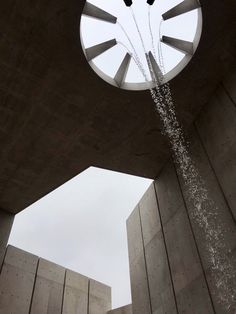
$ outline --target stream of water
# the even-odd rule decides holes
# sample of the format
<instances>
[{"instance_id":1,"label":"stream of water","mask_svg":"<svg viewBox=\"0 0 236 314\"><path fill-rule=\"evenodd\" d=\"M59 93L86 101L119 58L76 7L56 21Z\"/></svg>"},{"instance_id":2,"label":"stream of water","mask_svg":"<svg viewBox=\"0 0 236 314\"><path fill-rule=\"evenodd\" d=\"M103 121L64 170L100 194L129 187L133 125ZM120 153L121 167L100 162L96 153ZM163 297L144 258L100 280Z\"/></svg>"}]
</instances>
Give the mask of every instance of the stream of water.
<instances>
[{"instance_id":1,"label":"stream of water","mask_svg":"<svg viewBox=\"0 0 236 314\"><path fill-rule=\"evenodd\" d=\"M169 83L164 83L164 75L165 71L161 48L160 39L158 45L158 53L155 52L154 39L152 32L150 16L150 11L148 12L150 37L152 42L152 51L155 59L158 64L163 75L157 77L153 68L152 63L147 53L139 26L132 8L130 8L133 19L136 26L137 32L142 44L143 50L147 57L148 66L152 79L154 87L150 89L150 94L155 105L155 109L162 123L164 135L168 138L174 161L183 180L186 191L190 217L193 224L199 228L204 239L204 244L207 251L205 261L209 266L211 271L211 278L213 278L218 301L222 303L228 313L236 314L236 286L235 288L236 273L232 258L231 250L228 244L226 232L228 227L220 220L219 210L212 198L210 198L206 185L197 168L192 160L187 142L186 142L183 130L178 120L172 95ZM148 76L136 50L129 36L122 26L120 25L124 32L131 46L132 56L146 82L148 82Z\"/></svg>"}]
</instances>

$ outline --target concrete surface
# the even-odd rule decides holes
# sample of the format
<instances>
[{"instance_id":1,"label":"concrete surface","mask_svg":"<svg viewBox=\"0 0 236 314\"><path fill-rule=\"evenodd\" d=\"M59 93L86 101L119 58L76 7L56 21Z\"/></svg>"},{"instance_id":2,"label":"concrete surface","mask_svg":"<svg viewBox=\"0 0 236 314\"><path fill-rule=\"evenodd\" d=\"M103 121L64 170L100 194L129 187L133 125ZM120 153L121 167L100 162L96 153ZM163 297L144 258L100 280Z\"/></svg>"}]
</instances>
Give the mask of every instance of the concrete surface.
<instances>
[{"instance_id":1,"label":"concrete surface","mask_svg":"<svg viewBox=\"0 0 236 314\"><path fill-rule=\"evenodd\" d=\"M208 211L210 212L214 211L216 215L208 217L209 221L215 226L219 223L220 227L223 232L223 240L227 247L232 250L228 255L228 258L231 262L235 270L236 268L236 234L235 221L225 199L214 171L213 165L211 165L200 140L193 128L191 139L191 154L200 174L204 179L207 189L209 198L213 200L213 204L208 204ZM188 200L186 189L182 182L181 177L180 179L184 195L195 236L196 241L206 274L208 284L216 313L225 313L225 308L221 301L219 302L217 294L218 289L215 284L214 278L217 273L217 270L213 271L209 271L210 264L209 262L210 258L208 249L208 245L206 242L204 232L192 218L193 208L192 202ZM232 276L228 281L228 285L234 287L236 286L236 279ZM220 163L221 161L222 155L220 153L215 157ZM227 311L234 314L235 308L235 303L234 305L234 309ZM222 140L223 134L218 140ZM230 123L228 128L231 128Z\"/></svg>"},{"instance_id":2,"label":"concrete surface","mask_svg":"<svg viewBox=\"0 0 236 314\"><path fill-rule=\"evenodd\" d=\"M199 133L201 138L202 144L211 163L216 176L228 205L234 216L236 222L236 181L235 177L236 173L236 106L234 100L234 95L236 88L236 78L229 75L229 78L223 82L212 97L208 105L201 113L199 117L196 121L197 130ZM228 83L230 81L230 86Z\"/></svg>"},{"instance_id":3,"label":"concrete surface","mask_svg":"<svg viewBox=\"0 0 236 314\"><path fill-rule=\"evenodd\" d=\"M127 305L123 307L121 307L110 311L109 310L107 314L130 314L134 313L132 311L132 304L128 305Z\"/></svg>"},{"instance_id":4,"label":"concrete surface","mask_svg":"<svg viewBox=\"0 0 236 314\"><path fill-rule=\"evenodd\" d=\"M214 313L208 288L194 236L191 227L183 198L176 173L172 163L170 162L165 167L159 176L155 183L155 190L153 184L143 197L127 221L128 239L130 260L131 285L133 309L133 313L147 313L147 310L141 309L145 301L150 303L151 313L187 313L191 307L193 314ZM138 245L138 229L141 234L143 241L143 254L141 254L141 243L139 250L135 249ZM140 210L140 221L137 217ZM135 254L135 258L131 257Z\"/></svg>"},{"instance_id":5,"label":"concrete surface","mask_svg":"<svg viewBox=\"0 0 236 314\"><path fill-rule=\"evenodd\" d=\"M110 287L100 283L100 282L90 279L89 284L89 309L88 314L105 314L108 312L107 311L111 310L111 289Z\"/></svg>"},{"instance_id":6,"label":"concrete surface","mask_svg":"<svg viewBox=\"0 0 236 314\"><path fill-rule=\"evenodd\" d=\"M31 314L54 314L61 313L63 295L65 275L65 268L40 258L39 262L36 281L34 289L33 297L32 301Z\"/></svg>"},{"instance_id":7,"label":"concrete surface","mask_svg":"<svg viewBox=\"0 0 236 314\"><path fill-rule=\"evenodd\" d=\"M132 306L134 314L143 314L141 313L151 314L151 307L150 298L149 283L148 281L146 260L144 250L143 236L142 235L140 213L137 206L130 216L127 221L127 226L128 244L129 256L130 274L131 284Z\"/></svg>"},{"instance_id":8,"label":"concrete surface","mask_svg":"<svg viewBox=\"0 0 236 314\"><path fill-rule=\"evenodd\" d=\"M181 2L181 3L174 7L169 10L162 15L163 19L166 20L177 16L181 14L183 14L190 11L195 9L199 7L200 6L200 2L197 0L185 0Z\"/></svg>"},{"instance_id":9,"label":"concrete surface","mask_svg":"<svg viewBox=\"0 0 236 314\"><path fill-rule=\"evenodd\" d=\"M167 45L168 45L173 48L177 50L186 54L188 54L193 55L194 51L193 47L193 43L191 42L178 39L171 37L166 36L162 36L161 42L162 42Z\"/></svg>"},{"instance_id":10,"label":"concrete surface","mask_svg":"<svg viewBox=\"0 0 236 314\"><path fill-rule=\"evenodd\" d=\"M12 212L18 212L90 166L96 166L151 178L155 178L163 166L169 154L168 146L160 131L160 122L156 116L148 93L119 90L103 82L89 67L81 49L79 38L79 20L85 1L77 1L55 0L34 2L9 0L0 3L0 25L1 29L0 52L0 111L0 142L2 153L0 159L1 164L0 175L0 208ZM201 0L204 23L202 38L198 50L188 66L172 81L171 85L179 116L186 126L190 124L208 100L223 76L230 72L235 62L236 49L235 40L235 0Z\"/></svg>"},{"instance_id":11,"label":"concrete surface","mask_svg":"<svg viewBox=\"0 0 236 314\"><path fill-rule=\"evenodd\" d=\"M12 246L8 246L0 276L0 314L79 314L106 314L108 310L111 310L111 288L101 283L60 266L44 259L40 259L36 256L28 253Z\"/></svg>"},{"instance_id":12,"label":"concrete surface","mask_svg":"<svg viewBox=\"0 0 236 314\"><path fill-rule=\"evenodd\" d=\"M157 201L154 184L152 184L142 198L139 203L144 248L146 263L146 268L149 286L150 301L152 313L160 312L172 314L177 313L176 308L169 268L163 236Z\"/></svg>"},{"instance_id":13,"label":"concrete surface","mask_svg":"<svg viewBox=\"0 0 236 314\"><path fill-rule=\"evenodd\" d=\"M88 2L86 2L84 7L83 14L87 16L101 20L107 22L114 24L116 23L117 19L116 17L103 10Z\"/></svg>"},{"instance_id":14,"label":"concrete surface","mask_svg":"<svg viewBox=\"0 0 236 314\"><path fill-rule=\"evenodd\" d=\"M64 293L63 308L62 314L87 314L88 312L88 288L89 280L88 278L84 276L69 270L67 270L66 273L65 289Z\"/></svg>"},{"instance_id":15,"label":"concrete surface","mask_svg":"<svg viewBox=\"0 0 236 314\"><path fill-rule=\"evenodd\" d=\"M121 63L121 64L114 77L114 80L117 84L120 88L125 80L129 67L131 59L131 55L128 53L127 52L124 58Z\"/></svg>"},{"instance_id":16,"label":"concrete surface","mask_svg":"<svg viewBox=\"0 0 236 314\"><path fill-rule=\"evenodd\" d=\"M117 44L116 39L112 39L107 41L85 49L85 51L88 62L92 60L98 56L103 53Z\"/></svg>"},{"instance_id":17,"label":"concrete surface","mask_svg":"<svg viewBox=\"0 0 236 314\"><path fill-rule=\"evenodd\" d=\"M32 295L35 280L36 268L37 270L38 257L11 246L8 246L3 266L0 277L0 314L24 314L29 313Z\"/></svg>"},{"instance_id":18,"label":"concrete surface","mask_svg":"<svg viewBox=\"0 0 236 314\"><path fill-rule=\"evenodd\" d=\"M5 255L5 253L9 237L14 220L14 215L4 211L0 210L0 269Z\"/></svg>"},{"instance_id":19,"label":"concrete surface","mask_svg":"<svg viewBox=\"0 0 236 314\"><path fill-rule=\"evenodd\" d=\"M174 313L175 309L167 309L159 308L162 299L163 293L173 289L174 293L171 298L163 300L164 305L170 304L170 300L176 299L177 313L207 314L212 313L221 314L226 313L225 305L218 300L218 289L214 280L217 270L210 270L210 256L204 232L193 218L193 206L187 195L187 191L182 179L177 173L176 168L170 159L163 168L155 182L156 195L152 186L147 191L127 221L129 248L130 252L131 284L138 281L143 271L134 266L132 256L139 255L141 251L140 238L143 239L144 249L144 255L152 308L154 313L156 309L166 313ZM236 249L235 206L235 159L236 120L235 91L236 81L234 75L221 82L213 94L209 102L204 108L189 131L190 152L194 163L205 183L209 198L214 202L207 208L208 213L213 211L217 214L210 216L209 220L215 227L219 224L223 234L223 240L228 250L227 257L234 269L236 269ZM228 287L236 287L236 282L234 276L229 276L227 283ZM227 309L228 314L234 314L236 305L231 302L231 308ZM143 282L133 288L137 290L147 280L142 278ZM140 211L141 229L138 217L138 211ZM135 308L135 299L133 299L133 308ZM142 236L138 236L138 229Z\"/></svg>"}]
</instances>

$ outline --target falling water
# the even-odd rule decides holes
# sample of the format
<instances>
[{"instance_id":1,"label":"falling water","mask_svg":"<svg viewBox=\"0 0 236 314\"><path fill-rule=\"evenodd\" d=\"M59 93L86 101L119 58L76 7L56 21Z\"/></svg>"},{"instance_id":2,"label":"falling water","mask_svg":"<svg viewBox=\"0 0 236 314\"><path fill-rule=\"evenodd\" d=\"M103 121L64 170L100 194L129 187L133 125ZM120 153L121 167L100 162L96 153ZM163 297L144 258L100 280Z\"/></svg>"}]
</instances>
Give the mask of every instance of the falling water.
<instances>
[{"instance_id":1,"label":"falling water","mask_svg":"<svg viewBox=\"0 0 236 314\"><path fill-rule=\"evenodd\" d=\"M152 79L154 88L150 88L151 96L154 102L156 110L161 120L163 127L163 132L169 141L175 163L184 181L187 191L188 201L193 205L190 214L193 220L203 232L207 250L207 261L209 263L217 293L218 300L224 305L228 313L236 314L236 288L234 283L236 278L236 274L231 257L231 251L225 240L225 232L227 228L220 220L219 214L219 210L213 200L210 198L204 181L191 158L187 143L185 139L183 130L177 118L174 104L169 84L164 82L164 76L156 77L150 58L146 53L144 42L134 13L131 7L131 13L140 39L142 44L143 50L147 57L148 66ZM133 52L132 56L144 78L148 83L148 76L135 48L123 27L123 30L131 45ZM165 73L160 42L158 48L158 63L163 74ZM152 44L153 53L156 57L153 38L153 35L151 31L150 12L149 13L149 27Z\"/></svg>"}]
</instances>

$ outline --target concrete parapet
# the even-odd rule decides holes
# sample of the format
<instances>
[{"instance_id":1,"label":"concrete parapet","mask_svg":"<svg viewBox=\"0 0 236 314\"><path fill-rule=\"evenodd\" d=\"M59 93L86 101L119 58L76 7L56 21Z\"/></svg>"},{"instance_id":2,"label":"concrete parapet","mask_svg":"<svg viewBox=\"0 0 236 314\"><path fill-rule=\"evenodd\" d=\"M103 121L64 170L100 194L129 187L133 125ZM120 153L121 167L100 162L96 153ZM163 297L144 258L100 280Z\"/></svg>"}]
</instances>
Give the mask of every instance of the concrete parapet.
<instances>
[{"instance_id":1,"label":"concrete parapet","mask_svg":"<svg viewBox=\"0 0 236 314\"><path fill-rule=\"evenodd\" d=\"M111 288L99 282L84 276L44 259L40 259L36 256L19 249L12 246L8 246L5 257L0 278L0 314L66 314L106 314L111 308Z\"/></svg>"},{"instance_id":2,"label":"concrete parapet","mask_svg":"<svg viewBox=\"0 0 236 314\"><path fill-rule=\"evenodd\" d=\"M89 286L89 309L88 313L91 314L104 314L111 309L111 288L97 281L90 279Z\"/></svg>"},{"instance_id":3,"label":"concrete parapet","mask_svg":"<svg viewBox=\"0 0 236 314\"><path fill-rule=\"evenodd\" d=\"M78 313L83 314L87 314L88 312L88 293L89 279L86 277L70 270L67 270L66 273L64 296L63 309L62 314L76 314Z\"/></svg>"},{"instance_id":4,"label":"concrete parapet","mask_svg":"<svg viewBox=\"0 0 236 314\"><path fill-rule=\"evenodd\" d=\"M38 257L11 246L8 246L0 278L0 314L24 314L29 313L35 278L38 260Z\"/></svg>"},{"instance_id":5,"label":"concrete parapet","mask_svg":"<svg viewBox=\"0 0 236 314\"><path fill-rule=\"evenodd\" d=\"M130 314L134 313L132 311L132 304L129 304L131 305L127 305L113 310L107 312L107 314Z\"/></svg>"}]
</instances>

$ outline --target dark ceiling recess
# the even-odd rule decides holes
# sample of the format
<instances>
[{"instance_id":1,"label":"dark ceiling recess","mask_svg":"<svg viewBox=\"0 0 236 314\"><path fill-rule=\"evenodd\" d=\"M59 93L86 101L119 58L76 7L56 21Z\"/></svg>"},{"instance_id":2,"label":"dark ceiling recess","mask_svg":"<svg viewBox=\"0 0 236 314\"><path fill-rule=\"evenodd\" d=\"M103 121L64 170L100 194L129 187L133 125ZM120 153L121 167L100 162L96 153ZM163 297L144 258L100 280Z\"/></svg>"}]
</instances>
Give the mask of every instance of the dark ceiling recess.
<instances>
[{"instance_id":1,"label":"dark ceiling recess","mask_svg":"<svg viewBox=\"0 0 236 314\"><path fill-rule=\"evenodd\" d=\"M126 5L126 6L130 7L132 4L132 0L124 0L124 1Z\"/></svg>"},{"instance_id":2,"label":"dark ceiling recess","mask_svg":"<svg viewBox=\"0 0 236 314\"><path fill-rule=\"evenodd\" d=\"M150 5L154 5L152 4L156 1L154 0L147 0L147 3Z\"/></svg>"},{"instance_id":3,"label":"dark ceiling recess","mask_svg":"<svg viewBox=\"0 0 236 314\"><path fill-rule=\"evenodd\" d=\"M145 91L136 92L120 90L104 82L91 70L82 51L79 38L78 19L82 12L85 2L76 0L62 0L38 1L36 6L29 0L0 2L0 24L1 28L0 55L0 127L0 145L1 149L0 162L0 207L6 211L18 212L90 166L95 166L146 177L155 178L169 157L169 149L166 141L160 131L161 127L159 120L155 113L149 93ZM230 70L236 54L235 35L235 18L236 0L202 0L202 8L204 20L202 38L196 53L186 68L170 83L179 117L186 127L190 124L209 99L219 82Z\"/></svg>"}]
</instances>

